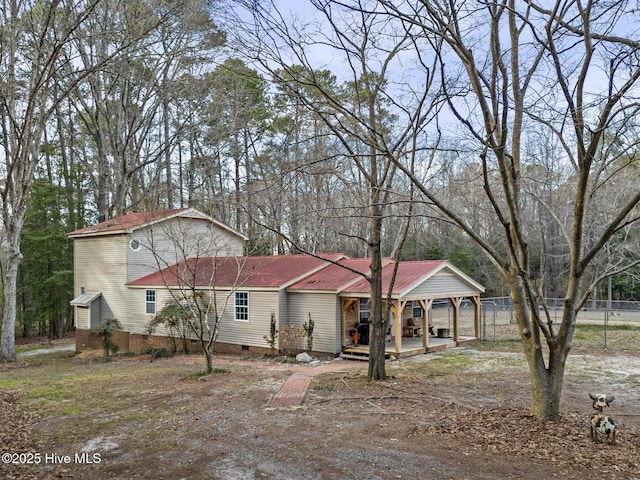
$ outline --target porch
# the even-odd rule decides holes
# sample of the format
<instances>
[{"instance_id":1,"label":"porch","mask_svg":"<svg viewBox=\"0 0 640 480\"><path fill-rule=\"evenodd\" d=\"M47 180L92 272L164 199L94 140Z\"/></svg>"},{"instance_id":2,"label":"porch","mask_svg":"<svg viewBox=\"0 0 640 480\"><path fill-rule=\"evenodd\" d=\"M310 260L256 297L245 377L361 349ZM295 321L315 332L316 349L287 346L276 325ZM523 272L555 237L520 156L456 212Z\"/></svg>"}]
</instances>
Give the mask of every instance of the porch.
<instances>
[{"instance_id":1,"label":"porch","mask_svg":"<svg viewBox=\"0 0 640 480\"><path fill-rule=\"evenodd\" d=\"M427 353L476 342L480 337L480 296L476 295L445 297L438 301L431 299L393 299L389 309L383 302L383 310L389 311L386 350L386 358L397 358ZM365 297L355 298L343 298L342 309L342 358L367 360L369 356L370 325L369 320L369 299Z\"/></svg>"},{"instance_id":2,"label":"porch","mask_svg":"<svg viewBox=\"0 0 640 480\"><path fill-rule=\"evenodd\" d=\"M422 338L403 337L400 350L396 352L396 347L393 341L386 341L385 357L388 359L393 358L399 358L439 351L458 346L469 345L473 344L479 341L477 337L469 336L460 336L457 342L451 337L444 338L436 336L430 335L428 339L428 346L424 348L424 343ZM353 345L344 347L340 357L346 359L368 361L369 357L369 345Z\"/></svg>"}]
</instances>

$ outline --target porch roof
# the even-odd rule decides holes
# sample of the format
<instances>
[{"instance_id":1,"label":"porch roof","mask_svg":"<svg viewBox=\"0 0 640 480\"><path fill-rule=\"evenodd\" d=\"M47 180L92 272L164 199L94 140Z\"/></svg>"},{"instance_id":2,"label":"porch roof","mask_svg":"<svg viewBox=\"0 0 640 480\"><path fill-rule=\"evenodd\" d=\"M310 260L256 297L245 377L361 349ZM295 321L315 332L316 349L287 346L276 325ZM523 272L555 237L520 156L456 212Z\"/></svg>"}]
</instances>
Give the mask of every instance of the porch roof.
<instances>
[{"instance_id":1,"label":"porch roof","mask_svg":"<svg viewBox=\"0 0 640 480\"><path fill-rule=\"evenodd\" d=\"M435 276L441 272L446 272L451 274L469 290L464 293L484 292L484 287L460 270L445 260L427 260L423 261L408 261L399 263L397 273L391 294L398 299L410 294L415 289L429 281L436 281ZM369 295L370 291L370 285L365 279L361 279L339 292L344 295L348 294L359 296ZM388 294L395 263L389 263L383 265L382 278L382 289L384 294ZM445 293L454 294L463 293L450 291Z\"/></svg>"}]
</instances>

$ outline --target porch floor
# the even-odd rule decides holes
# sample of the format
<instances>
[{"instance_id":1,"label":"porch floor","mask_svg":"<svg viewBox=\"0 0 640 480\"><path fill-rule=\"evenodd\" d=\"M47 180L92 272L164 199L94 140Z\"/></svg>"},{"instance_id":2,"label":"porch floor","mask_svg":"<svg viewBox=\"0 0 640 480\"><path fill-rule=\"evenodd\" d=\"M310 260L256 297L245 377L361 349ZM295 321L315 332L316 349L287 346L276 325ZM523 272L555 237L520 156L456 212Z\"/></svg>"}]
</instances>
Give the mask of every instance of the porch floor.
<instances>
[{"instance_id":1,"label":"porch floor","mask_svg":"<svg viewBox=\"0 0 640 480\"><path fill-rule=\"evenodd\" d=\"M396 357L397 358L416 355L443 350L448 348L475 343L478 339L474 337L460 336L457 345L452 337L448 338L443 338L435 336L429 336L428 343L428 348L424 348L422 338L415 338L403 337L400 351L396 353L393 341L388 342L385 350L386 358ZM355 346L348 346L343 348L342 358L367 361L369 356L369 345L357 345Z\"/></svg>"}]
</instances>

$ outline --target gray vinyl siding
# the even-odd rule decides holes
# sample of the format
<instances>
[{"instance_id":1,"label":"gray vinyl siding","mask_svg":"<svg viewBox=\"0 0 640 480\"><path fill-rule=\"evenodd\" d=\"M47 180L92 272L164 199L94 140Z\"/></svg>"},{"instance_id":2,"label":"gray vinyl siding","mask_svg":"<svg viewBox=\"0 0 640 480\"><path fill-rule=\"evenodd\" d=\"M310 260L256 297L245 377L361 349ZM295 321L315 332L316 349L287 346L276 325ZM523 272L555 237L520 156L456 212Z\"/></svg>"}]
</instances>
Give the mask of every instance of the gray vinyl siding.
<instances>
[{"instance_id":1,"label":"gray vinyl siding","mask_svg":"<svg viewBox=\"0 0 640 480\"><path fill-rule=\"evenodd\" d=\"M249 321L236 321L234 312L235 296L234 292L218 292L218 304L221 309L225 298L229 295L227 305L223 312L219 327L218 342L268 348L268 344L263 337L269 335L271 315L272 312L278 313L278 301L279 295L277 290L267 291L244 289L240 288L236 291L246 291L249 295Z\"/></svg>"},{"instance_id":2,"label":"gray vinyl siding","mask_svg":"<svg viewBox=\"0 0 640 480\"><path fill-rule=\"evenodd\" d=\"M175 218L152 226L139 229L128 235L126 242L126 251L128 266L128 276L127 281L131 281L170 265L186 259L211 256L234 256L243 254L244 243L241 239L215 227L209 221L194 219ZM129 247L131 240L136 240L140 246L138 250L134 251ZM178 243L184 250L177 248Z\"/></svg>"},{"instance_id":3,"label":"gray vinyl siding","mask_svg":"<svg viewBox=\"0 0 640 480\"><path fill-rule=\"evenodd\" d=\"M278 301L277 321L278 328L290 324L288 308L288 296L287 291L283 289L278 291Z\"/></svg>"},{"instance_id":4,"label":"gray vinyl siding","mask_svg":"<svg viewBox=\"0 0 640 480\"><path fill-rule=\"evenodd\" d=\"M314 321L314 332L313 351L335 354L341 351L340 301L335 293L324 293L290 292L288 298L288 315L289 323L300 326L307 322L310 314Z\"/></svg>"},{"instance_id":5,"label":"gray vinyl siding","mask_svg":"<svg viewBox=\"0 0 640 480\"><path fill-rule=\"evenodd\" d=\"M479 293L473 287L461 280L458 276L451 272L441 271L403 296L408 299L446 298L454 296L462 296L473 295Z\"/></svg>"},{"instance_id":6,"label":"gray vinyl siding","mask_svg":"<svg viewBox=\"0 0 640 480\"><path fill-rule=\"evenodd\" d=\"M101 322L102 317L101 316L101 299L97 299L93 301L88 309L88 328L90 329L98 326Z\"/></svg>"}]
</instances>

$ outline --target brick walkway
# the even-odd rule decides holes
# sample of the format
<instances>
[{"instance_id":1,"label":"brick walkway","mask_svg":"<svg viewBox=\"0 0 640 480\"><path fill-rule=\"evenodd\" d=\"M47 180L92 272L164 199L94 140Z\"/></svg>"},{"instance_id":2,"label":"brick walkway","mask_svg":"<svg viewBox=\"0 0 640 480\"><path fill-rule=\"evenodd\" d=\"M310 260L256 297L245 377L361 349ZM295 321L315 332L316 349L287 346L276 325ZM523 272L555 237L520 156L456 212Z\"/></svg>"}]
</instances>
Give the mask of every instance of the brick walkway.
<instances>
[{"instance_id":1,"label":"brick walkway","mask_svg":"<svg viewBox=\"0 0 640 480\"><path fill-rule=\"evenodd\" d=\"M314 367L309 366L302 372L293 373L283 384L278 392L267 403L266 408L282 408L300 406L303 402L308 388L313 377L323 373L345 371L355 367L366 367L368 363L352 361L340 361L329 363Z\"/></svg>"}]
</instances>

